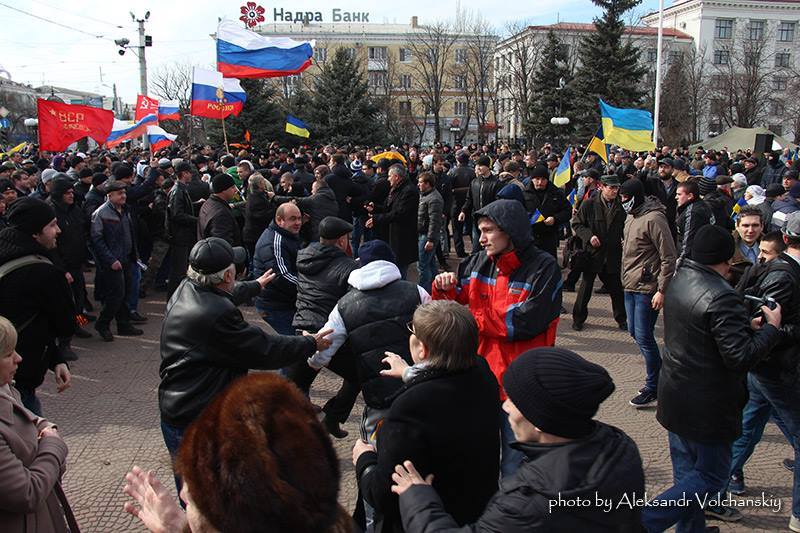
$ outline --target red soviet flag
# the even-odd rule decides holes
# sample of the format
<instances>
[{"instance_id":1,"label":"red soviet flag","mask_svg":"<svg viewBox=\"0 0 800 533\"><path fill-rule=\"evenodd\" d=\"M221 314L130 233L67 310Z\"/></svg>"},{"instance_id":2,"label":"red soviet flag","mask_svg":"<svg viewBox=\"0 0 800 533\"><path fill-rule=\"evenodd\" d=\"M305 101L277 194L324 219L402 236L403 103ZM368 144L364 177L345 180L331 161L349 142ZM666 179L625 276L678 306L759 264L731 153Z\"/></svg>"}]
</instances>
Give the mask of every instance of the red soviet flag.
<instances>
[{"instance_id":1,"label":"red soviet flag","mask_svg":"<svg viewBox=\"0 0 800 533\"><path fill-rule=\"evenodd\" d=\"M114 119L113 111L83 105L73 105L38 99L37 103L38 111L39 145L41 150L52 151L59 151L64 150L71 144L84 137L90 137L100 144L106 141L112 130Z\"/></svg>"},{"instance_id":2,"label":"red soviet flag","mask_svg":"<svg viewBox=\"0 0 800 533\"><path fill-rule=\"evenodd\" d=\"M144 95L137 95L137 101L135 111L135 121L138 121L145 116L158 113L158 100L153 99Z\"/></svg>"}]
</instances>

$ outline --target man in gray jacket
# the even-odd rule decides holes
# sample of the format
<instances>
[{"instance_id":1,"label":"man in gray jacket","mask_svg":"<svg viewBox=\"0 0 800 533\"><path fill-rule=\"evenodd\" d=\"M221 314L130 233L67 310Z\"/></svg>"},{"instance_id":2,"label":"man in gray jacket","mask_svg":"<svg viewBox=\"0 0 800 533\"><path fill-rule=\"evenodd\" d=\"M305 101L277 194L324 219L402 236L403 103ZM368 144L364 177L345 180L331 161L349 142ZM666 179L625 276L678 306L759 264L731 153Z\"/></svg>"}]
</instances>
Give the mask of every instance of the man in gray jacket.
<instances>
[{"instance_id":1,"label":"man in gray jacket","mask_svg":"<svg viewBox=\"0 0 800 533\"><path fill-rule=\"evenodd\" d=\"M433 279L438 274L435 258L435 251L440 238L443 221L443 198L435 187L435 176L429 172L424 172L418 176L418 186L420 193L420 198L418 206L417 226L418 238L418 261L419 285L429 293Z\"/></svg>"}]
</instances>

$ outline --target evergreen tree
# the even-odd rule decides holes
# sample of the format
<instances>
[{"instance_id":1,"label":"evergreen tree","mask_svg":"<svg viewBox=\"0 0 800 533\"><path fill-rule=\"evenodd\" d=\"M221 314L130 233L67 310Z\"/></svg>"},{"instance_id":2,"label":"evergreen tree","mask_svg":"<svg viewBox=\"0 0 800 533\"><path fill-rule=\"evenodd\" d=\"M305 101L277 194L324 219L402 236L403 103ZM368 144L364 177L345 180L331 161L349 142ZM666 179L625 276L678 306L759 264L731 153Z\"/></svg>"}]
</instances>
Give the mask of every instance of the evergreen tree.
<instances>
[{"instance_id":1,"label":"evergreen tree","mask_svg":"<svg viewBox=\"0 0 800 533\"><path fill-rule=\"evenodd\" d=\"M602 98L605 102L618 107L637 107L641 102L646 92L643 88L643 80L647 71L646 67L640 64L640 52L629 40L624 38L625 25L622 19L624 13L640 4L641 0L591 0L594 4L604 9L602 17L594 19L596 30L583 37L579 49L580 66L575 81L576 126L579 137L587 141L596 130L600 122L598 99Z\"/></svg>"},{"instance_id":2,"label":"evergreen tree","mask_svg":"<svg viewBox=\"0 0 800 533\"><path fill-rule=\"evenodd\" d=\"M382 131L376 122L379 110L370 97L367 84L364 79L363 74L354 57L350 57L344 48L338 48L332 61L327 61L315 83L315 88L311 95L311 107L299 112L299 117L309 125L312 140L344 145L348 143L371 144L383 136Z\"/></svg>"},{"instance_id":3,"label":"evergreen tree","mask_svg":"<svg viewBox=\"0 0 800 533\"><path fill-rule=\"evenodd\" d=\"M574 129L573 104L574 92L572 85L572 75L569 68L566 49L556 35L554 31L550 30L547 35L547 40L542 52L542 59L537 66L532 82L531 100L529 104L530 130L534 133L536 145L545 142L550 142L563 147L572 136ZM567 125L554 125L549 122L554 117L568 117L572 121Z\"/></svg>"},{"instance_id":4,"label":"evergreen tree","mask_svg":"<svg viewBox=\"0 0 800 533\"><path fill-rule=\"evenodd\" d=\"M273 85L264 79L242 79L241 85L247 96L246 101L241 113L237 117L231 116L225 119L225 127L229 143L243 143L246 131L250 132L252 145L264 147L283 134L285 118L276 102L276 91ZM223 134L221 120L212 120L207 121L207 130L211 142L217 144L223 144Z\"/></svg>"}]
</instances>

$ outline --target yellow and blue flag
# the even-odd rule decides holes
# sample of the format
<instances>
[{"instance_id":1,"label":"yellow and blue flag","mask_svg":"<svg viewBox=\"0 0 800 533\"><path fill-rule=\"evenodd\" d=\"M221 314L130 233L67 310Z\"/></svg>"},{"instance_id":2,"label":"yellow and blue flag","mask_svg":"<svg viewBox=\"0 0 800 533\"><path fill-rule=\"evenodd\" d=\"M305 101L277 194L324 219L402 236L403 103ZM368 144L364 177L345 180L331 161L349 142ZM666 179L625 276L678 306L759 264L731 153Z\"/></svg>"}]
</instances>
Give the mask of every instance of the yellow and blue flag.
<instances>
[{"instance_id":1,"label":"yellow and blue flag","mask_svg":"<svg viewBox=\"0 0 800 533\"><path fill-rule=\"evenodd\" d=\"M310 137L310 133L305 123L293 116L287 114L286 122L285 131L290 134L301 137L308 138Z\"/></svg>"},{"instance_id":2,"label":"yellow and blue flag","mask_svg":"<svg viewBox=\"0 0 800 533\"><path fill-rule=\"evenodd\" d=\"M555 172L554 183L555 187L561 187L570 181L571 177L571 146L564 154Z\"/></svg>"},{"instance_id":3,"label":"yellow and blue flag","mask_svg":"<svg viewBox=\"0 0 800 533\"><path fill-rule=\"evenodd\" d=\"M605 144L612 144L632 151L646 151L656 149L652 137L654 125L651 112L638 109L624 109L611 106L601 99L599 101L604 139Z\"/></svg>"},{"instance_id":4,"label":"yellow and blue flag","mask_svg":"<svg viewBox=\"0 0 800 533\"><path fill-rule=\"evenodd\" d=\"M742 207L747 205L747 201L745 199L743 195L736 203L732 208L731 217L734 221L736 220L740 211Z\"/></svg>"},{"instance_id":5,"label":"yellow and blue flag","mask_svg":"<svg viewBox=\"0 0 800 533\"><path fill-rule=\"evenodd\" d=\"M590 151L594 152L600 156L606 164L609 164L609 147L604 140L603 127L601 123L598 130L587 146L587 153Z\"/></svg>"},{"instance_id":6,"label":"yellow and blue flag","mask_svg":"<svg viewBox=\"0 0 800 533\"><path fill-rule=\"evenodd\" d=\"M530 224L533 225L537 223L543 222L545 218L541 213L539 209L537 209L530 217Z\"/></svg>"},{"instance_id":7,"label":"yellow and blue flag","mask_svg":"<svg viewBox=\"0 0 800 533\"><path fill-rule=\"evenodd\" d=\"M570 192L567 197L567 199L571 206L575 207L576 200L577 188L573 188Z\"/></svg>"}]
</instances>

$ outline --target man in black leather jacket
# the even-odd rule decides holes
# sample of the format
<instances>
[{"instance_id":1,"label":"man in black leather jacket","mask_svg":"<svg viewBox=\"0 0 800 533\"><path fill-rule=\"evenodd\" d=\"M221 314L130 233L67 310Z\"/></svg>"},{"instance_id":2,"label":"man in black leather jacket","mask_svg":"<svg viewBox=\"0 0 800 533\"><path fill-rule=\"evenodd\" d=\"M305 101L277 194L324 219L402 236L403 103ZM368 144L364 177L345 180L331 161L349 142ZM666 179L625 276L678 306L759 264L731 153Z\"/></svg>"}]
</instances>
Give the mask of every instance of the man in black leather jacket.
<instances>
[{"instance_id":1,"label":"man in black leather jacket","mask_svg":"<svg viewBox=\"0 0 800 533\"><path fill-rule=\"evenodd\" d=\"M237 305L254 297L275 277L271 270L266 271L255 281L235 283L235 265L246 262L246 252L242 247L233 248L223 239L212 237L198 242L190 251L188 275L169 300L163 324L160 343L161 347L160 383L158 392L162 431L168 451L174 457L186 428L218 394L237 378L246 374L249 369L276 369L304 359L331 344L326 337L331 331L322 331L315 335L291 336L270 335L260 328L246 322Z\"/></svg>"},{"instance_id":2,"label":"man in black leather jacket","mask_svg":"<svg viewBox=\"0 0 800 533\"><path fill-rule=\"evenodd\" d=\"M642 523L649 532L664 531L677 523L677 531L703 531L705 521L699 501L714 497L725 484L731 468L731 443L741 434L742 410L748 398L743 378L746 372L772 351L780 340L781 311L761 307L765 319L752 323L756 330L751 329L750 318L742 298L725 280L734 250L733 237L717 225L706 225L697 232L692 247L691 259L686 259L666 289L664 308L665 348L658 388L657 420L669 431L669 443L674 475L674 485L656 498L656 502L642 512ZM690 505L676 506L674 502L685 495Z\"/></svg>"}]
</instances>

